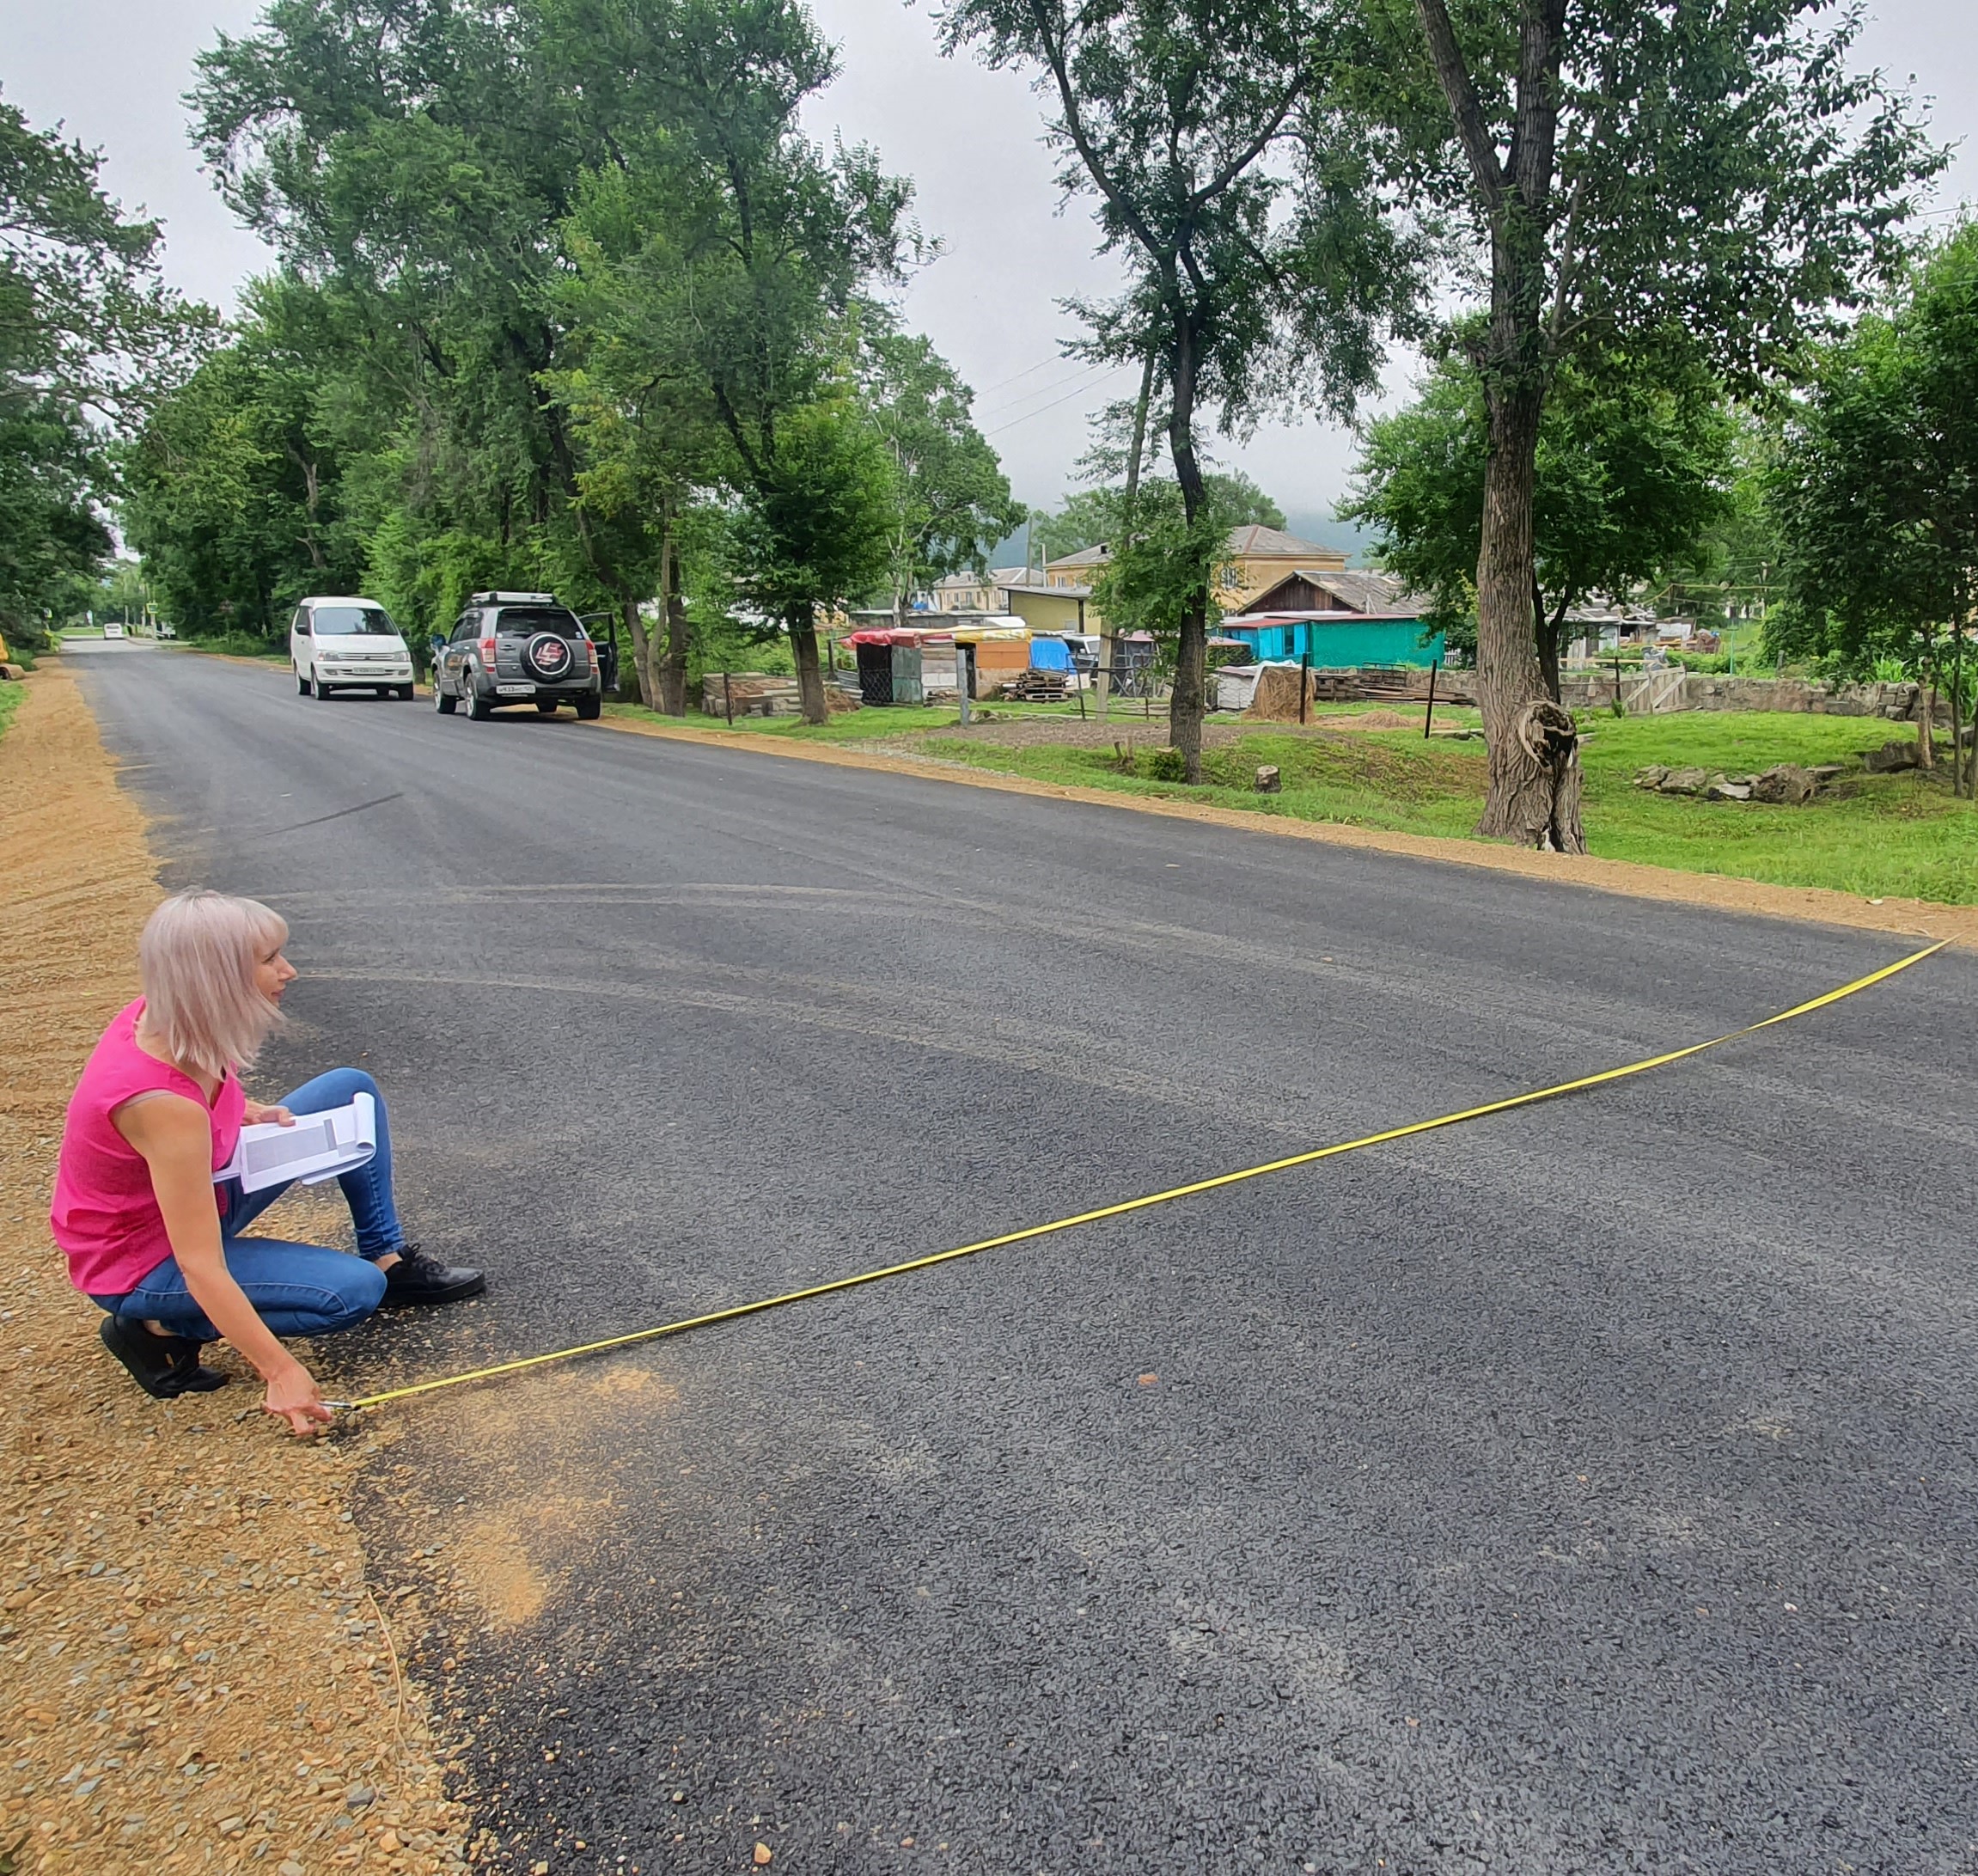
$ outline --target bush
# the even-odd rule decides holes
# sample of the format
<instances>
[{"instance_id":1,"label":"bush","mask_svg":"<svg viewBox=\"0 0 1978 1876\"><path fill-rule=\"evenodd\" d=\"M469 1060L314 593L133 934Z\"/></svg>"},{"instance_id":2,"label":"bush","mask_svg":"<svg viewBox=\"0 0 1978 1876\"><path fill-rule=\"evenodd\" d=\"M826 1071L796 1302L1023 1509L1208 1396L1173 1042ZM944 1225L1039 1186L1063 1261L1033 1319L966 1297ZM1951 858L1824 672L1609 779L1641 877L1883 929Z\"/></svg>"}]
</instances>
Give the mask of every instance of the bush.
<instances>
[{"instance_id":1,"label":"bush","mask_svg":"<svg viewBox=\"0 0 1978 1876\"><path fill-rule=\"evenodd\" d=\"M179 640L200 651L241 657L287 659L289 648L286 639L271 639L254 632L236 631L206 632L180 632Z\"/></svg>"},{"instance_id":2,"label":"bush","mask_svg":"<svg viewBox=\"0 0 1978 1876\"><path fill-rule=\"evenodd\" d=\"M1141 772L1145 778L1153 781L1176 783L1185 782L1187 778L1186 758L1181 752L1169 747L1145 751L1141 759Z\"/></svg>"},{"instance_id":3,"label":"bush","mask_svg":"<svg viewBox=\"0 0 1978 1876\"><path fill-rule=\"evenodd\" d=\"M35 655L51 649L51 636L40 621L21 613L0 612L0 639L3 639L15 661L28 668L32 667Z\"/></svg>"}]
</instances>

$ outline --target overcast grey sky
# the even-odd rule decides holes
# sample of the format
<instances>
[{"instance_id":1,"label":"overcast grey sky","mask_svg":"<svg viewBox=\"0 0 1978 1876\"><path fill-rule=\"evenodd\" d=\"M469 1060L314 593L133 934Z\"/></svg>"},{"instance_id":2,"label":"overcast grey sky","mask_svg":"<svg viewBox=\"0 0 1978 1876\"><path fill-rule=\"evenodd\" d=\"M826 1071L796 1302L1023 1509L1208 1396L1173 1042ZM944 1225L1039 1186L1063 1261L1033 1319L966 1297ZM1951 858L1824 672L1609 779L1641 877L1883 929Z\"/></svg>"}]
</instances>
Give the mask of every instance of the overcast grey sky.
<instances>
[{"instance_id":1,"label":"overcast grey sky","mask_svg":"<svg viewBox=\"0 0 1978 1876\"><path fill-rule=\"evenodd\" d=\"M1065 295L1105 290L1110 278L1093 259L1089 210L1077 201L1061 213L1038 134L1039 103L1022 78L938 56L928 10L892 0L813 0L823 29L841 49L844 75L810 113L812 133L876 144L889 168L916 177L922 225L946 242L947 254L911 285L904 310L978 388L977 418L1003 455L1020 498L1054 504L1085 445L1087 414L1126 388L1120 380L1097 383L1059 354L1076 325L1056 304ZM186 141L182 103L195 53L222 31L247 31L260 10L259 0L9 0L0 9L0 89L40 126L63 119L71 133L104 150L110 190L166 220L169 277L186 291L229 307L241 279L269 265L266 252L235 227L200 172ZM1940 138L1978 146L1978 7L1970 0L1874 0L1862 56L1903 79L1914 74ZM1294 515L1329 513L1351 460L1351 439L1335 425L1275 425L1228 457L1247 467ZM1936 198L1941 205L1978 196L1978 152L1968 148Z\"/></svg>"}]
</instances>

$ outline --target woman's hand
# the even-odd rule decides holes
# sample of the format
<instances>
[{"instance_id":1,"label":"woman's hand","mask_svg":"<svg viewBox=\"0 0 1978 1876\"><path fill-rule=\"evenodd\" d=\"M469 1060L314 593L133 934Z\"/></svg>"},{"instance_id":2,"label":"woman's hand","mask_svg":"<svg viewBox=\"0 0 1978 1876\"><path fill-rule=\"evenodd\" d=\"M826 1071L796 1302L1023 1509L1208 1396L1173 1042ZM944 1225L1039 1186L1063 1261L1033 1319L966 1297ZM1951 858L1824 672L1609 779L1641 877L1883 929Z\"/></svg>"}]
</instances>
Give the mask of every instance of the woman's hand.
<instances>
[{"instance_id":1,"label":"woman's hand","mask_svg":"<svg viewBox=\"0 0 1978 1876\"><path fill-rule=\"evenodd\" d=\"M294 1125L294 1117L285 1107L265 1105L247 1098L243 1109L243 1123L253 1125L272 1123L286 1126Z\"/></svg>"},{"instance_id":2,"label":"woman's hand","mask_svg":"<svg viewBox=\"0 0 1978 1876\"><path fill-rule=\"evenodd\" d=\"M315 1379L302 1364L291 1359L267 1378L264 1411L287 1421L292 1433L298 1437L310 1437L333 1421L333 1412L322 1400Z\"/></svg>"}]
</instances>

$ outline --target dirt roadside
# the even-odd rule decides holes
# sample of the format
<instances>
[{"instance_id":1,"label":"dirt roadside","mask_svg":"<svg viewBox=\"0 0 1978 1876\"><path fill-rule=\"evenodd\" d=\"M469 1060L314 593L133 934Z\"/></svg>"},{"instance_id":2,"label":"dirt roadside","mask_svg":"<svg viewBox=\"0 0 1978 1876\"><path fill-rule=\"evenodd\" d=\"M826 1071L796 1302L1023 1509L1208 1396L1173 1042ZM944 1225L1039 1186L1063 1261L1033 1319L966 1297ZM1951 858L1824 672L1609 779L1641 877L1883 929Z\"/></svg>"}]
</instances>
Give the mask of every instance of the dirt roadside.
<instances>
[{"instance_id":1,"label":"dirt roadside","mask_svg":"<svg viewBox=\"0 0 1978 1876\"><path fill-rule=\"evenodd\" d=\"M0 851L6 854L0 947L9 969L6 1053L0 1076L0 1876L252 1870L283 1876L386 1870L426 1876L467 1868L474 1853L464 1813L447 1800L420 1691L400 1674L417 1610L372 1589L345 1499L372 1444L359 1433L317 1447L292 1440L258 1411L259 1391L236 1360L233 1386L175 1403L148 1402L100 1347L95 1311L70 1290L46 1225L46 1207L67 1093L105 1021L134 993L136 932L159 894L141 814L122 790L73 676L51 663L38 671L0 745Z\"/></svg>"},{"instance_id":2,"label":"dirt roadside","mask_svg":"<svg viewBox=\"0 0 1978 1876\"><path fill-rule=\"evenodd\" d=\"M1260 834L1386 852L1571 884L1624 895L1978 946L1978 907L1902 898L1865 900L1828 889L1774 885L1725 875L1686 872L1618 859L1544 853L1488 842L1406 834L1226 809L1204 803L1034 780L907 755L878 754L823 743L801 743L764 735L607 718L597 728L828 765L919 776L967 786L1063 800Z\"/></svg>"}]
</instances>

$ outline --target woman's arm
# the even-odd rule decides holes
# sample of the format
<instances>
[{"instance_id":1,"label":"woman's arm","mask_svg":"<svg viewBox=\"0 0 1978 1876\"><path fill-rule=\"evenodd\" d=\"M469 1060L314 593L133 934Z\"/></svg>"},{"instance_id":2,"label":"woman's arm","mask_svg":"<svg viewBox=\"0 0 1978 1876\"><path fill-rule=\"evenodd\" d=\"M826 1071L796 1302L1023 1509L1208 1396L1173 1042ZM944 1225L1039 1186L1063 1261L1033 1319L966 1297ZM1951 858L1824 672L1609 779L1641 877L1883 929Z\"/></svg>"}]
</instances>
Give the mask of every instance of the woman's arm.
<instances>
[{"instance_id":1,"label":"woman's arm","mask_svg":"<svg viewBox=\"0 0 1978 1876\"><path fill-rule=\"evenodd\" d=\"M211 1136L208 1116L196 1103L178 1095L162 1094L126 1103L112 1114L113 1123L146 1162L172 1250L191 1295L220 1333L250 1361L266 1383L265 1410L286 1420L296 1435L310 1434L333 1418L309 1372L267 1328L225 1265L211 1170Z\"/></svg>"}]
</instances>

